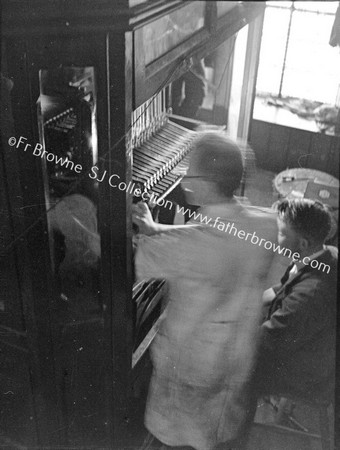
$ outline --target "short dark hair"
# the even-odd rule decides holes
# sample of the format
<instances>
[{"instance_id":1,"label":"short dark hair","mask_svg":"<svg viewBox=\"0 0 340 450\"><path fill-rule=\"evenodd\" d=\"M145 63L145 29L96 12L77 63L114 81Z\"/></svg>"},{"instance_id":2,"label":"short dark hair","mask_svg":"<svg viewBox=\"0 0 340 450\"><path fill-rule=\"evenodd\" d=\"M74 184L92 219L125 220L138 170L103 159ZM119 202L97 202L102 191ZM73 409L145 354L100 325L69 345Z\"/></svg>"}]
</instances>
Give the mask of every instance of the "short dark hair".
<instances>
[{"instance_id":1,"label":"short dark hair","mask_svg":"<svg viewBox=\"0 0 340 450\"><path fill-rule=\"evenodd\" d=\"M284 222L289 224L298 234L314 244L324 243L330 233L332 226L332 220L331 215L327 207L320 202L307 199L284 199L277 203L277 209L280 217Z\"/></svg>"},{"instance_id":2,"label":"short dark hair","mask_svg":"<svg viewBox=\"0 0 340 450\"><path fill-rule=\"evenodd\" d=\"M217 132L212 131L208 132L203 132L199 134L194 143L194 152L193 156L197 162L197 166L201 173L212 179L220 193L227 197L232 197L235 191L239 187L243 173L243 163L241 150L237 144L231 140L223 132Z\"/></svg>"}]
</instances>

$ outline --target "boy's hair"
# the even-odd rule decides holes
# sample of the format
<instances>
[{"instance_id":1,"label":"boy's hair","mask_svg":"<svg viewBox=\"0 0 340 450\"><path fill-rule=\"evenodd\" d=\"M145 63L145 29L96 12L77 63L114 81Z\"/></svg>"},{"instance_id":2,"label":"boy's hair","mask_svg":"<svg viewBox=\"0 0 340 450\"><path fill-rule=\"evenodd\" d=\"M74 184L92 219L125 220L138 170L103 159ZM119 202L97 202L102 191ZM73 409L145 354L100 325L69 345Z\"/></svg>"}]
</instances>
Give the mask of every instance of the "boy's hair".
<instances>
[{"instance_id":1,"label":"boy's hair","mask_svg":"<svg viewBox=\"0 0 340 450\"><path fill-rule=\"evenodd\" d=\"M320 244L325 242L332 228L332 219L328 208L320 202L307 199L293 199L291 200L285 199L278 202L277 207L280 219L287 223L301 236L313 244Z\"/></svg>"},{"instance_id":2,"label":"boy's hair","mask_svg":"<svg viewBox=\"0 0 340 450\"><path fill-rule=\"evenodd\" d=\"M201 173L211 179L216 185L219 192L227 197L232 197L235 190L239 187L243 173L243 167L242 154L238 145L227 137L224 133L211 131L201 133L196 139L194 143L194 152L193 156L196 161L198 169Z\"/></svg>"}]
</instances>

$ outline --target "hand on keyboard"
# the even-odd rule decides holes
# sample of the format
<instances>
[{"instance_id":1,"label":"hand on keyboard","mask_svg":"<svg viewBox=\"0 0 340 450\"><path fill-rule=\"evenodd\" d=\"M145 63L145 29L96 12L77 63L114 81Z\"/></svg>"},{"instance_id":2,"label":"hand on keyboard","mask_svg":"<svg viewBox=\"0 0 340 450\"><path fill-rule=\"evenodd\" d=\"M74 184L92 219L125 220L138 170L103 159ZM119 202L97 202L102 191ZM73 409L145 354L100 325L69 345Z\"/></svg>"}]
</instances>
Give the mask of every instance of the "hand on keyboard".
<instances>
[{"instance_id":1,"label":"hand on keyboard","mask_svg":"<svg viewBox=\"0 0 340 450\"><path fill-rule=\"evenodd\" d=\"M139 230L139 233L147 235L151 235L155 234L157 229L157 225L153 219L149 208L145 202L141 202L132 205L132 219L134 224L138 226Z\"/></svg>"}]
</instances>

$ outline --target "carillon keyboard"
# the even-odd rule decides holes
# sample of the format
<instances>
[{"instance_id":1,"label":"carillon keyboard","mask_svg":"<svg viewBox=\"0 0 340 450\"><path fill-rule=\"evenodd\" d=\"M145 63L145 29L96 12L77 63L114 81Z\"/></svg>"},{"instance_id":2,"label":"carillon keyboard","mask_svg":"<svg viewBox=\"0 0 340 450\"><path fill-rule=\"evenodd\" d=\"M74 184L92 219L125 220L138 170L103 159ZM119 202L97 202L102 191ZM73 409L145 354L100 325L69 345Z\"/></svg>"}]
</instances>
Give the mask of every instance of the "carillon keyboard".
<instances>
[{"instance_id":1,"label":"carillon keyboard","mask_svg":"<svg viewBox=\"0 0 340 450\"><path fill-rule=\"evenodd\" d=\"M186 169L187 162L186 158L190 151L195 132L184 127L172 121L166 111L165 91L161 91L159 94L142 105L132 114L131 144L133 149L133 166L132 175L134 183L139 186L142 191L147 193L150 198L162 199L179 183Z\"/></svg>"},{"instance_id":2,"label":"carillon keyboard","mask_svg":"<svg viewBox=\"0 0 340 450\"><path fill-rule=\"evenodd\" d=\"M191 150L191 143L194 136L194 132L168 120L168 122L156 133L147 140L139 147L134 149L133 154L133 170L132 174L134 182L142 186L142 190L153 196L158 198L166 196L179 182L185 170L185 158Z\"/></svg>"}]
</instances>

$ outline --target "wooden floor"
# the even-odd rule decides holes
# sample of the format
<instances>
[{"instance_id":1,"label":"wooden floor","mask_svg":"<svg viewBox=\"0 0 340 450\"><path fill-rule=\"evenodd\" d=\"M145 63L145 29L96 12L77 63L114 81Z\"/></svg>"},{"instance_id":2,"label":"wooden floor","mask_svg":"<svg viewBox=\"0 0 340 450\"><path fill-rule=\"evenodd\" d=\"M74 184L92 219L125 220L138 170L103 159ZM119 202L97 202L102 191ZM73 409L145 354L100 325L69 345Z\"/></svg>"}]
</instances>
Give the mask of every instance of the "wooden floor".
<instances>
[{"instance_id":1,"label":"wooden floor","mask_svg":"<svg viewBox=\"0 0 340 450\"><path fill-rule=\"evenodd\" d=\"M261 398L258 403L258 407L247 450L322 450L320 437L320 432L318 410L305 405L301 403L294 403L292 416L293 423L286 420L278 420L277 414L272 406ZM329 412L330 423L333 421L332 408ZM271 399L272 404L278 399ZM308 434L302 432L303 427ZM334 434L330 428L330 435Z\"/></svg>"},{"instance_id":2,"label":"wooden floor","mask_svg":"<svg viewBox=\"0 0 340 450\"><path fill-rule=\"evenodd\" d=\"M298 436L295 434L284 431L277 431L268 426L263 426L256 424L253 427L252 432L247 450L322 450L320 439L312 438L303 435Z\"/></svg>"}]
</instances>

